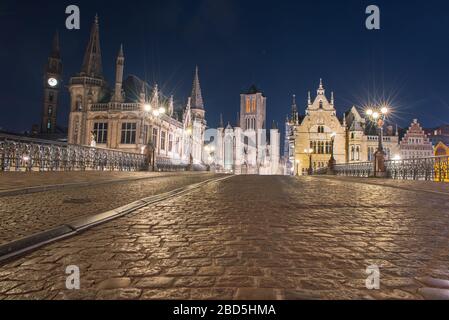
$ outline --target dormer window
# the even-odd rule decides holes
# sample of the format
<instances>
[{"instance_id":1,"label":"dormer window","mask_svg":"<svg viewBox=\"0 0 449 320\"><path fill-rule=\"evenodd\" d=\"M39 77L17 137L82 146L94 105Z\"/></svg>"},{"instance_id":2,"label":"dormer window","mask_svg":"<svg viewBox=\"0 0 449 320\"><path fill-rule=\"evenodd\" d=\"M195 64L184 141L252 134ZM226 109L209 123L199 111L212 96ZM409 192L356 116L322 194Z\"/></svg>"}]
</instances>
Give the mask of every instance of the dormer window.
<instances>
[{"instance_id":1,"label":"dormer window","mask_svg":"<svg viewBox=\"0 0 449 320\"><path fill-rule=\"evenodd\" d=\"M323 107L323 103L321 99L319 103L319 108L322 109Z\"/></svg>"}]
</instances>

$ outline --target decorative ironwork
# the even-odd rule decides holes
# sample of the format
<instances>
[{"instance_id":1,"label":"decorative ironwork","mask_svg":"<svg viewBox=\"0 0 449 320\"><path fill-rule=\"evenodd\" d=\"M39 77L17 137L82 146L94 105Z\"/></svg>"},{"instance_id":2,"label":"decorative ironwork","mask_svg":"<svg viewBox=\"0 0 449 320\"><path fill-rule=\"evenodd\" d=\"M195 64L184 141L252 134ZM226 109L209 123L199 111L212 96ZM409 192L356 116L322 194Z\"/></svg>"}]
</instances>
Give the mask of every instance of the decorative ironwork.
<instances>
[{"instance_id":1,"label":"decorative ironwork","mask_svg":"<svg viewBox=\"0 0 449 320\"><path fill-rule=\"evenodd\" d=\"M439 157L417 158L413 159L397 160L393 160L385 161L385 164L388 178L402 180L417 180L443 182L449 182L449 156L441 156ZM336 165L334 171L336 175L344 176L363 177L369 177L373 176L374 170L374 162L361 162L359 163L353 163ZM323 169L315 172L315 174L327 174L327 169Z\"/></svg>"},{"instance_id":2,"label":"decorative ironwork","mask_svg":"<svg viewBox=\"0 0 449 320\"><path fill-rule=\"evenodd\" d=\"M439 157L419 158L413 159L385 161L389 177L394 179L411 180L427 180L441 182L449 182L449 168L448 164L449 160L449 156L441 156Z\"/></svg>"},{"instance_id":3,"label":"decorative ironwork","mask_svg":"<svg viewBox=\"0 0 449 320\"><path fill-rule=\"evenodd\" d=\"M0 171L73 171L77 170L84 171L88 170L109 171L138 171L146 168L145 156L140 154L123 152L116 150L75 145L59 142L20 137L0 134Z\"/></svg>"}]
</instances>

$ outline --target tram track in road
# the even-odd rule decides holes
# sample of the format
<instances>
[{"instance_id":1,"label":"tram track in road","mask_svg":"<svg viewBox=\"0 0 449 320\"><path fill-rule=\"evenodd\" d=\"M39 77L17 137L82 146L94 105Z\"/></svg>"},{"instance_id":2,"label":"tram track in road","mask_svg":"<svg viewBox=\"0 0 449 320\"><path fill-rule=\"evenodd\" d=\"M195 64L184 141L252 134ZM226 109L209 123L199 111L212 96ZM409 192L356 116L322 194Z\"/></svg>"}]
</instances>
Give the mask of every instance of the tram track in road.
<instances>
[{"instance_id":1,"label":"tram track in road","mask_svg":"<svg viewBox=\"0 0 449 320\"><path fill-rule=\"evenodd\" d=\"M58 241L75 236L89 229L124 216L136 211L146 206L186 194L203 186L210 183L218 182L232 178L234 176L226 176L224 177L214 178L182 187L171 191L141 199L115 209L81 218L41 232L16 240L4 244L0 246L0 265L1 265L49 244Z\"/></svg>"},{"instance_id":2,"label":"tram track in road","mask_svg":"<svg viewBox=\"0 0 449 320\"><path fill-rule=\"evenodd\" d=\"M14 196L19 195L31 194L51 191L65 189L70 189L84 187L98 186L110 184L115 184L133 182L137 182L152 179L160 179L175 176L175 174L164 174L164 175L140 177L119 179L113 179L101 181L90 181L69 183L57 184L42 185L25 187L0 190L0 197Z\"/></svg>"}]
</instances>

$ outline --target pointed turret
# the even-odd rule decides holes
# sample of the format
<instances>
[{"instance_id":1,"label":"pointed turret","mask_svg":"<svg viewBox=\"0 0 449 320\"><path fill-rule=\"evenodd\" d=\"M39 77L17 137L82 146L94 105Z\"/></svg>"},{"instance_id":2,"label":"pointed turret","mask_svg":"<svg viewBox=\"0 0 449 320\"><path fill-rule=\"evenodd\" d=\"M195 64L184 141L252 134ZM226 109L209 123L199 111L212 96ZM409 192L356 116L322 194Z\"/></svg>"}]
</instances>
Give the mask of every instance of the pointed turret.
<instances>
[{"instance_id":1,"label":"pointed turret","mask_svg":"<svg viewBox=\"0 0 449 320\"><path fill-rule=\"evenodd\" d=\"M292 107L291 114L291 119L292 123L297 123L299 117L298 110L296 102L296 95L293 95Z\"/></svg>"},{"instance_id":2,"label":"pointed turret","mask_svg":"<svg viewBox=\"0 0 449 320\"><path fill-rule=\"evenodd\" d=\"M115 83L114 100L116 102L121 102L123 101L122 88L123 79L124 67L124 62L125 60L123 50L123 45L121 45L119 51L116 62L116 79Z\"/></svg>"},{"instance_id":3,"label":"pointed turret","mask_svg":"<svg viewBox=\"0 0 449 320\"><path fill-rule=\"evenodd\" d=\"M198 66L196 66L195 77L194 76L193 87L191 97L192 98L191 103L191 105L192 109L204 109L204 104L202 96L201 88L199 78L199 70Z\"/></svg>"},{"instance_id":4,"label":"pointed turret","mask_svg":"<svg viewBox=\"0 0 449 320\"><path fill-rule=\"evenodd\" d=\"M323 85L323 81L320 77L320 82L319 87L317 91L317 95L323 95L325 94L325 90Z\"/></svg>"},{"instance_id":5,"label":"pointed turret","mask_svg":"<svg viewBox=\"0 0 449 320\"><path fill-rule=\"evenodd\" d=\"M169 116L172 117L174 113L174 97L175 96L171 95L169 100L168 113Z\"/></svg>"},{"instance_id":6,"label":"pointed turret","mask_svg":"<svg viewBox=\"0 0 449 320\"><path fill-rule=\"evenodd\" d=\"M224 128L223 114L220 114L220 117L219 128Z\"/></svg>"},{"instance_id":7,"label":"pointed turret","mask_svg":"<svg viewBox=\"0 0 449 320\"><path fill-rule=\"evenodd\" d=\"M81 71L81 75L86 76L97 78L103 78L101 51L99 33L99 28L98 15L96 15L95 20L92 26L91 31L89 42L85 52L82 69Z\"/></svg>"},{"instance_id":8,"label":"pointed turret","mask_svg":"<svg viewBox=\"0 0 449 320\"><path fill-rule=\"evenodd\" d=\"M146 86L145 81L142 81L142 84L140 92L140 101L141 103L145 103L146 101Z\"/></svg>"},{"instance_id":9,"label":"pointed turret","mask_svg":"<svg viewBox=\"0 0 449 320\"><path fill-rule=\"evenodd\" d=\"M158 86L156 83L153 90L151 101L151 104L152 108L157 109L159 108L159 91Z\"/></svg>"}]
</instances>

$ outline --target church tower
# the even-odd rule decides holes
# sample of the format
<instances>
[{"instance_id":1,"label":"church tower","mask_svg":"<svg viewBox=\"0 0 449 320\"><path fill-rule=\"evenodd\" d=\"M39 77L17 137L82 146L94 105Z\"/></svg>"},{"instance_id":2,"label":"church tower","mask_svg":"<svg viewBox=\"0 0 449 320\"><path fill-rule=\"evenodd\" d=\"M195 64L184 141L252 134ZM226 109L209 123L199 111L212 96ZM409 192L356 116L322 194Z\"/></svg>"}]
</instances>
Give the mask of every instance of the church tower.
<instances>
[{"instance_id":1,"label":"church tower","mask_svg":"<svg viewBox=\"0 0 449 320\"><path fill-rule=\"evenodd\" d=\"M52 50L45 67L44 82L44 96L41 126L41 133L47 133L51 134L55 133L57 116L58 101L62 78L62 62L60 54L59 39L58 33L56 33L53 40Z\"/></svg>"},{"instance_id":2,"label":"church tower","mask_svg":"<svg viewBox=\"0 0 449 320\"><path fill-rule=\"evenodd\" d=\"M104 79L103 73L99 31L99 20L97 15L92 25L88 44L86 48L81 71L70 79L69 88L71 98L70 102L69 130L68 141L72 144L89 145L91 138L89 125L87 121L87 113L90 109L92 105L103 101L108 95L107 83ZM117 86L121 88L122 83L124 59L122 47L117 58L116 73L116 92L114 92L114 100L121 97L121 89L117 90Z\"/></svg>"},{"instance_id":3,"label":"church tower","mask_svg":"<svg viewBox=\"0 0 449 320\"><path fill-rule=\"evenodd\" d=\"M257 89L257 88L254 84L249 90L241 94L240 124L243 131L252 130L258 131L259 130L266 129L266 98L261 91Z\"/></svg>"},{"instance_id":4,"label":"church tower","mask_svg":"<svg viewBox=\"0 0 449 320\"><path fill-rule=\"evenodd\" d=\"M192 116L195 118L203 120L205 119L205 114L204 103L202 95L201 87L199 79L199 69L197 65L196 67L191 97L191 106Z\"/></svg>"}]
</instances>

